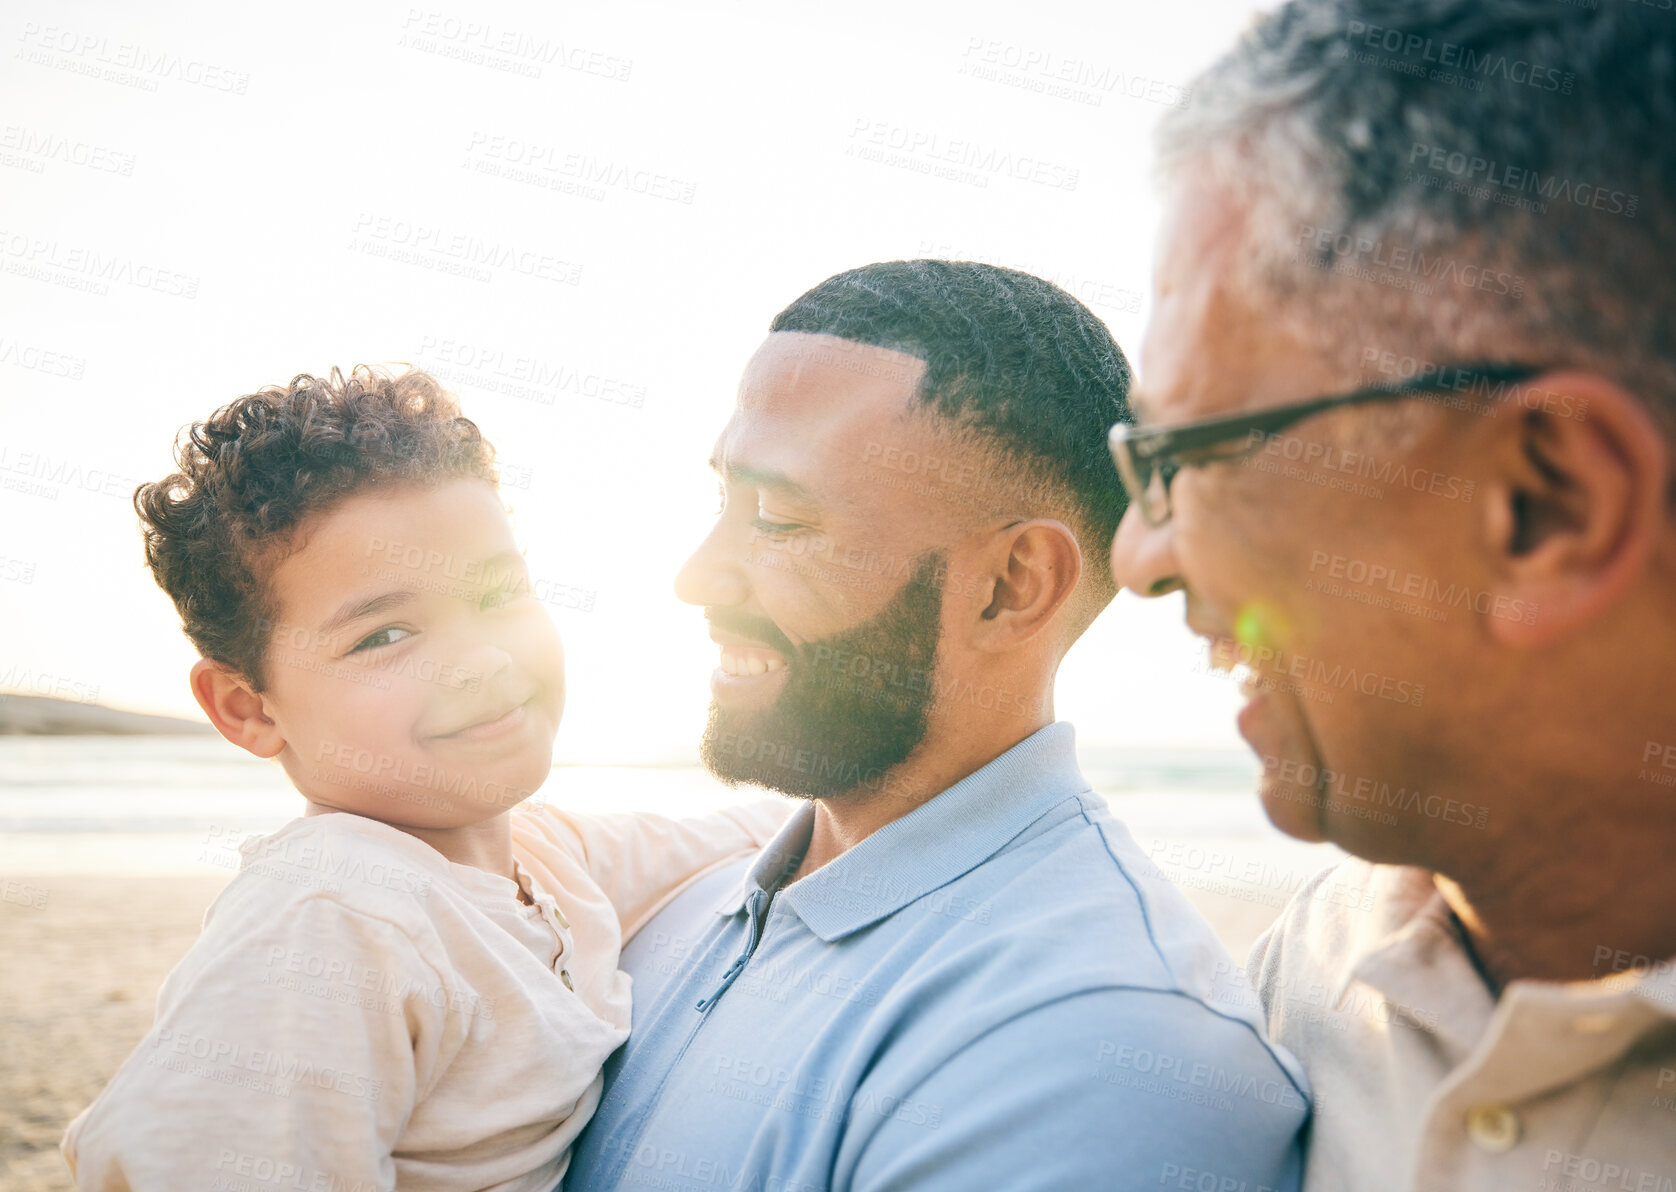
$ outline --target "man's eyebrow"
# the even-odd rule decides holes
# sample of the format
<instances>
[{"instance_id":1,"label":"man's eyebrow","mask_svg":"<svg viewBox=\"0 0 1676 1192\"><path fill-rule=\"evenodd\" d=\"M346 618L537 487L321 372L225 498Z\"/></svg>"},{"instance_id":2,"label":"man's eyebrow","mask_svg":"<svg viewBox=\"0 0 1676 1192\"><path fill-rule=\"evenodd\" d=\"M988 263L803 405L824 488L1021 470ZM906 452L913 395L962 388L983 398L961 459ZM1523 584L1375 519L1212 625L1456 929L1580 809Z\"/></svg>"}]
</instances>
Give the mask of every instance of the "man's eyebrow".
<instances>
[{"instance_id":1,"label":"man's eyebrow","mask_svg":"<svg viewBox=\"0 0 1676 1192\"><path fill-rule=\"evenodd\" d=\"M756 468L721 462L712 457L710 467L727 481L752 486L794 498L814 502L814 494L781 471Z\"/></svg>"}]
</instances>

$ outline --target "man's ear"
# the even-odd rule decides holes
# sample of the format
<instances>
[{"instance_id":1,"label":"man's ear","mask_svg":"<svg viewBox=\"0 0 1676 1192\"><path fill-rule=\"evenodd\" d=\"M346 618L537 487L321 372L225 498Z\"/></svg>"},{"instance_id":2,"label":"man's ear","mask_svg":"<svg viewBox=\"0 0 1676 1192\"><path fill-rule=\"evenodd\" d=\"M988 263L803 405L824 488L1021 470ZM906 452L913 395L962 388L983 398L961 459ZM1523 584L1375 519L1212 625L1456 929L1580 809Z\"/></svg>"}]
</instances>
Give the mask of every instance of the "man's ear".
<instances>
[{"instance_id":1,"label":"man's ear","mask_svg":"<svg viewBox=\"0 0 1676 1192\"><path fill-rule=\"evenodd\" d=\"M1082 574L1083 559L1075 534L1061 521L1039 518L1006 527L997 545L998 565L988 605L983 609L974 636L974 645L998 653L1022 645L1055 622L1058 614L1073 594Z\"/></svg>"},{"instance_id":2,"label":"man's ear","mask_svg":"<svg viewBox=\"0 0 1676 1192\"><path fill-rule=\"evenodd\" d=\"M265 714L262 698L255 693L249 681L222 663L201 657L189 670L189 684L196 701L217 730L228 741L260 758L273 758L284 748L286 742L276 723Z\"/></svg>"},{"instance_id":3,"label":"man's ear","mask_svg":"<svg viewBox=\"0 0 1676 1192\"><path fill-rule=\"evenodd\" d=\"M1671 525L1672 455L1664 432L1640 401L1608 380L1592 373L1568 372L1545 376L1539 383L1545 390L1572 399L1547 409L1521 411L1503 430L1496 474L1481 490L1488 511L1485 524L1499 592L1524 603L1522 615L1487 619L1491 631L1501 642L1518 647L1541 646L1580 629L1604 614L1636 584Z\"/></svg>"}]
</instances>

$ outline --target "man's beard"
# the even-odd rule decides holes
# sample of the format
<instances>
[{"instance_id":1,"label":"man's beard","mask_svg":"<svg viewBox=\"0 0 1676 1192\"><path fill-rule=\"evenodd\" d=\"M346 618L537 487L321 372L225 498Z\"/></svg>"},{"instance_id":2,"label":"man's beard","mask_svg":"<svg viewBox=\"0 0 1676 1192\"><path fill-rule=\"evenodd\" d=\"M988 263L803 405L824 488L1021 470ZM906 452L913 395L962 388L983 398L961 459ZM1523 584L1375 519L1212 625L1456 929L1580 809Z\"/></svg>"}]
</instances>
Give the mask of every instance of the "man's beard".
<instances>
[{"instance_id":1,"label":"man's beard","mask_svg":"<svg viewBox=\"0 0 1676 1192\"><path fill-rule=\"evenodd\" d=\"M801 798L829 798L854 790L881 790L885 774L910 756L926 735L940 628L944 560L941 552L931 552L915 560L910 578L878 615L852 628L803 646L793 646L774 626L718 610L710 615L714 623L746 631L747 620L758 640L766 640L787 654L786 680L777 701L765 709L735 710L712 703L700 754L710 772L729 786L749 783Z\"/></svg>"}]
</instances>

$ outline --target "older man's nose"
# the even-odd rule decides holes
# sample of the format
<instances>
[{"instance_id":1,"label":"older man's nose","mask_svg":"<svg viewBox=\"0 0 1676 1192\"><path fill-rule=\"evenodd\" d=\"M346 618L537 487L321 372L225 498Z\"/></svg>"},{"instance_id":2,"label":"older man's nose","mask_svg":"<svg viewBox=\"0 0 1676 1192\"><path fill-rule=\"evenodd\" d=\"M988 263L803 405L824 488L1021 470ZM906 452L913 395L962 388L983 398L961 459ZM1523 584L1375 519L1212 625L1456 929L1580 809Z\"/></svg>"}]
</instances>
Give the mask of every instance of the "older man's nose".
<instances>
[{"instance_id":1,"label":"older man's nose","mask_svg":"<svg viewBox=\"0 0 1676 1192\"><path fill-rule=\"evenodd\" d=\"M1183 588L1173 551L1173 525L1167 521L1161 528L1148 525L1137 505L1131 505L1120 523L1112 543L1111 558L1112 571L1115 583L1144 597L1159 596Z\"/></svg>"}]
</instances>

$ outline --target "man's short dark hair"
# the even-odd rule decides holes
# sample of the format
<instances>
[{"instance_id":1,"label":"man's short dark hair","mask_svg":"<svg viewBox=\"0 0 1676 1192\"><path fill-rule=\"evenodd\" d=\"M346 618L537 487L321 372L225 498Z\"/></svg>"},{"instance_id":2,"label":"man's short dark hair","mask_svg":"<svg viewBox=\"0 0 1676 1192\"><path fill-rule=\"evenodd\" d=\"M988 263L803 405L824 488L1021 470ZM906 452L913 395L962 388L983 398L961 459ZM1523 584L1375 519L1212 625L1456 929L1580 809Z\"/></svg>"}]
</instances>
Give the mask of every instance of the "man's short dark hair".
<instances>
[{"instance_id":1,"label":"man's short dark hair","mask_svg":"<svg viewBox=\"0 0 1676 1192\"><path fill-rule=\"evenodd\" d=\"M911 355L927 364L915 398L920 406L977 438L1015 472L989 491L1040 492L1067 509L1097 591L1109 588L1109 548L1127 499L1110 461L1106 436L1112 423L1128 419L1129 363L1106 327L1087 307L1056 285L1020 271L974 262L923 259L875 263L837 274L803 294L775 317L769 331L823 334ZM1031 513L1059 513L1050 506Z\"/></svg>"},{"instance_id":2,"label":"man's short dark hair","mask_svg":"<svg viewBox=\"0 0 1676 1192\"><path fill-rule=\"evenodd\" d=\"M1449 360L1487 357L1586 368L1625 384L1676 430L1676 33L1676 13L1636 0L1293 0L1260 17L1236 46L1194 83L1191 104L1166 114L1159 126L1160 168L1167 186L1196 190L1220 180L1247 210L1246 242L1226 285L1347 367L1382 347Z\"/></svg>"}]
</instances>

